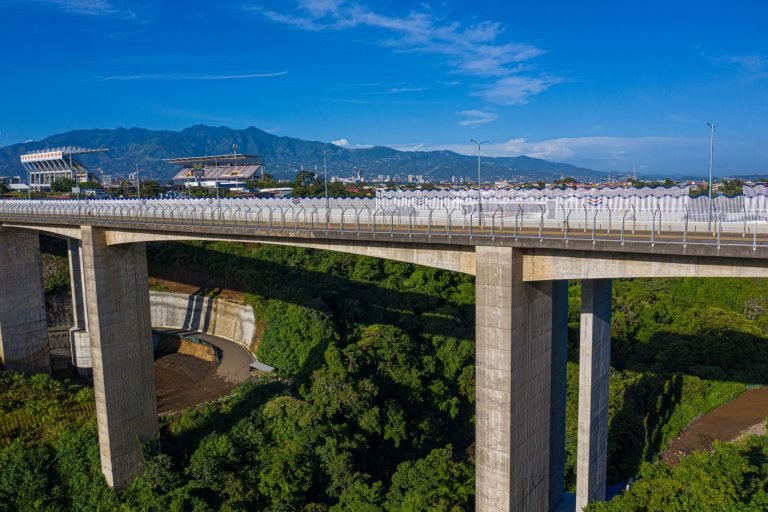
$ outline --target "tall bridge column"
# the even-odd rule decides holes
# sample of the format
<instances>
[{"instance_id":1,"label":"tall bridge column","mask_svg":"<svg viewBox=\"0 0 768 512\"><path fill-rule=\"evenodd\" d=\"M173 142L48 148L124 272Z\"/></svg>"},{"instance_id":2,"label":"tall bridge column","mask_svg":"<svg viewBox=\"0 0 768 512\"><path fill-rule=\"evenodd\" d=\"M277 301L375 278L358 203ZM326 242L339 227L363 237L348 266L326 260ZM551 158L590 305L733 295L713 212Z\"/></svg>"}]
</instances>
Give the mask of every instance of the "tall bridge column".
<instances>
[{"instance_id":1,"label":"tall bridge column","mask_svg":"<svg viewBox=\"0 0 768 512\"><path fill-rule=\"evenodd\" d=\"M87 326L87 318L85 304L85 292L83 284L82 249L81 241L71 238L68 242L68 253L71 287L72 307L74 324L70 331L70 342L73 365L81 377L92 377L92 363L90 343Z\"/></svg>"},{"instance_id":2,"label":"tall bridge column","mask_svg":"<svg viewBox=\"0 0 768 512\"><path fill-rule=\"evenodd\" d=\"M48 342L46 307L43 283L39 236L36 232L6 230L0 229L0 362L8 370L20 371L32 373L41 372L50 372L50 356Z\"/></svg>"},{"instance_id":3,"label":"tall bridge column","mask_svg":"<svg viewBox=\"0 0 768 512\"><path fill-rule=\"evenodd\" d=\"M124 488L141 472L141 444L157 434L158 424L148 284L148 279L145 243L107 246L105 231L83 225L82 231L83 277L91 348L102 470L109 485L116 488Z\"/></svg>"},{"instance_id":4,"label":"tall bridge column","mask_svg":"<svg viewBox=\"0 0 768 512\"><path fill-rule=\"evenodd\" d=\"M511 248L477 246L476 254L476 511L481 512L506 512L522 510L547 512L556 506L563 492L562 483L564 456L565 355L567 330L567 285L562 282L523 282L522 277L522 253Z\"/></svg>"},{"instance_id":5,"label":"tall bridge column","mask_svg":"<svg viewBox=\"0 0 768 512\"><path fill-rule=\"evenodd\" d=\"M608 401L609 393L611 301L612 283L610 279L584 279L582 283L582 306L580 336L579 394L578 417L578 436L576 468L577 479L576 510L580 512L585 506L592 502L605 500L606 494L607 449L608 433Z\"/></svg>"}]
</instances>

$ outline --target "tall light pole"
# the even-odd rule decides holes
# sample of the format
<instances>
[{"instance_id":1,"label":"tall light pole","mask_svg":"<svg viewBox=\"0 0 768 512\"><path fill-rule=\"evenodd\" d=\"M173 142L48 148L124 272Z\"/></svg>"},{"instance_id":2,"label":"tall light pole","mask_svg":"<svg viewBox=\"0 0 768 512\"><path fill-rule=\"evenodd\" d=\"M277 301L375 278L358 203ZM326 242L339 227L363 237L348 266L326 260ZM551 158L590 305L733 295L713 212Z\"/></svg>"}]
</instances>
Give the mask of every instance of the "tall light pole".
<instances>
[{"instance_id":1,"label":"tall light pole","mask_svg":"<svg viewBox=\"0 0 768 512\"><path fill-rule=\"evenodd\" d=\"M478 181L477 185L478 189L478 210L479 226L482 227L482 206L481 183L481 169L480 165L481 155L481 145L488 142L488 140L479 142L473 139L470 139L470 142L477 144L477 169Z\"/></svg>"},{"instance_id":2,"label":"tall light pole","mask_svg":"<svg viewBox=\"0 0 768 512\"><path fill-rule=\"evenodd\" d=\"M706 123L710 130L710 159L709 172L708 195L708 231L711 231L712 215L712 203L713 181L713 165L714 143L714 133L715 129L718 125L711 122Z\"/></svg>"},{"instance_id":3,"label":"tall light pole","mask_svg":"<svg viewBox=\"0 0 768 512\"><path fill-rule=\"evenodd\" d=\"M137 195L138 199L141 199L141 194L140 185L141 187L140 178L140 173L138 164L136 164L136 170L137 190Z\"/></svg>"},{"instance_id":4,"label":"tall light pole","mask_svg":"<svg viewBox=\"0 0 768 512\"><path fill-rule=\"evenodd\" d=\"M322 151L318 150L312 150L318 153L322 153L323 157L324 177L324 188L326 207L326 223L329 224L330 212L328 191L327 170L327 157L328 149L324 148Z\"/></svg>"}]
</instances>

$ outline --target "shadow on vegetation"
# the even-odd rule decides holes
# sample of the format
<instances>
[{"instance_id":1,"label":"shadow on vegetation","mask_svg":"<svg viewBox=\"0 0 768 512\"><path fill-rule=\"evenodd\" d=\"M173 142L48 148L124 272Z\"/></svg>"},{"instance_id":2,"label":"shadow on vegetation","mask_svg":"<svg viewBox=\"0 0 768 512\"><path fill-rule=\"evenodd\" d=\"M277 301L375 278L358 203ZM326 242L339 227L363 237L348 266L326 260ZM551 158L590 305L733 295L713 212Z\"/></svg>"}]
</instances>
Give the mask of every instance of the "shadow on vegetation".
<instances>
[{"instance_id":1,"label":"shadow on vegetation","mask_svg":"<svg viewBox=\"0 0 768 512\"><path fill-rule=\"evenodd\" d=\"M768 384L768 339L749 333L728 329L710 330L695 334L685 334L668 331L659 331L652 336L648 343L626 344L626 353L617 353L617 359L623 360L623 367L632 371L668 374L679 373L696 376L705 379L737 382L747 384Z\"/></svg>"},{"instance_id":2,"label":"shadow on vegetation","mask_svg":"<svg viewBox=\"0 0 768 512\"><path fill-rule=\"evenodd\" d=\"M278 263L261 259L257 255L247 256L222 252L203 246L182 244L167 245L151 244L149 252L150 276L197 287L196 295L213 295L225 289L312 308L325 313L330 313L334 320L347 322L347 328L354 324L367 325L382 323L392 324L412 333L451 336L474 340L474 306L454 302L438 296L416 291L398 290L363 281L385 280L389 278L397 281L399 276L385 272L383 261L369 258L369 268L359 272L361 280L350 279L337 271L353 274L356 270L344 266L356 264L360 256L339 254L336 260L338 267L312 271L288 264ZM445 314L433 317L421 315L425 312L440 312L446 309ZM300 249L299 258L307 249ZM410 268L409 264L402 263L403 268ZM165 258L173 257L176 261L169 261ZM447 275L444 271L429 269Z\"/></svg>"},{"instance_id":3,"label":"shadow on vegetation","mask_svg":"<svg viewBox=\"0 0 768 512\"><path fill-rule=\"evenodd\" d=\"M183 467L198 447L200 442L204 437L216 433L226 433L238 422L248 417L262 406L277 396L288 394L290 385L279 381L261 382L249 381L238 386L222 407L218 407L211 404L205 407L189 409L169 421L161 433L161 446L164 440L171 441L164 444L164 451L172 457L179 467ZM179 433L175 434L168 429L173 430L173 424L182 427Z\"/></svg>"},{"instance_id":4,"label":"shadow on vegetation","mask_svg":"<svg viewBox=\"0 0 768 512\"><path fill-rule=\"evenodd\" d=\"M630 477L637 474L642 462L652 460L659 450L663 450L665 444L664 429L669 423L683 397L683 377L679 373L668 377L652 374L643 374L625 385L621 398L621 407L613 416L609 426L608 469L609 483L621 482Z\"/></svg>"}]
</instances>

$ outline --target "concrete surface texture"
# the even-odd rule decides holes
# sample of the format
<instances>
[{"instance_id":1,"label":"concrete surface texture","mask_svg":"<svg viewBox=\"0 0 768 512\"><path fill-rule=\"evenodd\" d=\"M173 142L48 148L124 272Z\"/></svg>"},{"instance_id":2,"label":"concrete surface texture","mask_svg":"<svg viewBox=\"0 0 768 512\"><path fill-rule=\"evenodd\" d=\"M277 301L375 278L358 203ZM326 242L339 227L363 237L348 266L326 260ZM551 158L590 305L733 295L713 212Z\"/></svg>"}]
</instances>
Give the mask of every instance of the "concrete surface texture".
<instances>
[{"instance_id":1,"label":"concrete surface texture","mask_svg":"<svg viewBox=\"0 0 768 512\"><path fill-rule=\"evenodd\" d=\"M568 310L568 281L564 280L552 281L552 327L551 372L550 431L550 455L549 510L557 509L564 496L565 432L567 381Z\"/></svg>"},{"instance_id":2,"label":"concrete surface texture","mask_svg":"<svg viewBox=\"0 0 768 512\"><path fill-rule=\"evenodd\" d=\"M85 293L83 283L82 254L82 244L80 240L68 239L68 256L71 286L73 325L70 331L70 343L72 358L72 364L80 377L92 377L92 359L90 347L90 339L87 328L87 319L85 303Z\"/></svg>"},{"instance_id":3,"label":"concrete surface texture","mask_svg":"<svg viewBox=\"0 0 768 512\"><path fill-rule=\"evenodd\" d=\"M742 259L689 255L685 256L608 252L564 251L542 250L532 249L524 255L524 281L579 279L660 277L701 277L768 278L768 261L761 259Z\"/></svg>"},{"instance_id":4,"label":"concrete surface texture","mask_svg":"<svg viewBox=\"0 0 768 512\"><path fill-rule=\"evenodd\" d=\"M547 511L557 505L549 503L551 482L559 486L559 475L551 475L562 471L562 462L550 469L552 436L559 440L564 434L555 433L562 421L558 413L553 416L558 427L552 429L553 335L554 321L563 322L562 311L553 314L553 305L562 308L568 298L553 300L554 293L563 291L562 285L554 286L552 282L526 283L522 281L522 252L510 248L477 246L476 315L476 506L477 512L526 510ZM558 347L554 361L561 367L562 347ZM559 375L556 394L559 403L563 376ZM559 326L555 329L561 337L563 327ZM552 493L562 492L562 487Z\"/></svg>"},{"instance_id":5,"label":"concrete surface texture","mask_svg":"<svg viewBox=\"0 0 768 512\"><path fill-rule=\"evenodd\" d=\"M168 327L188 331L201 332L235 341L249 350L253 349L257 333L257 326L252 307L214 298L195 295L150 291L150 301L152 325L156 327Z\"/></svg>"},{"instance_id":6,"label":"concrete surface texture","mask_svg":"<svg viewBox=\"0 0 768 512\"><path fill-rule=\"evenodd\" d=\"M577 479L576 502L576 510L580 511L591 502L605 500L606 494L609 376L610 368L611 280L606 279L592 280L582 280L582 306L580 332L578 428L576 471Z\"/></svg>"},{"instance_id":7,"label":"concrete surface texture","mask_svg":"<svg viewBox=\"0 0 768 512\"><path fill-rule=\"evenodd\" d=\"M93 365L93 374L102 469L108 484L117 489L125 488L141 471L141 445L157 433L158 425L146 254L144 243L108 248L104 231L85 225L82 230L83 264L83 278Z\"/></svg>"},{"instance_id":8,"label":"concrete surface texture","mask_svg":"<svg viewBox=\"0 0 768 512\"><path fill-rule=\"evenodd\" d=\"M34 373L41 372L50 373L50 357L48 343L46 308L43 284L39 236L36 232L0 229L0 362L6 369Z\"/></svg>"}]
</instances>

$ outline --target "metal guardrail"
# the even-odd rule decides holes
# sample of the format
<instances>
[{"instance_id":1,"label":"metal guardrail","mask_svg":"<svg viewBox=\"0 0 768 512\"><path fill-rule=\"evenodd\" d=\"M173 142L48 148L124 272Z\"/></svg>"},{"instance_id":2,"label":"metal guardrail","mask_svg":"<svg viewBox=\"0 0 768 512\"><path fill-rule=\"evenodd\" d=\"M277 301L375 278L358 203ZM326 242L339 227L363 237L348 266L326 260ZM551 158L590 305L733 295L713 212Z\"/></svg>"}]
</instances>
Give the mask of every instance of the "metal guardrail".
<instances>
[{"instance_id":1,"label":"metal guardrail","mask_svg":"<svg viewBox=\"0 0 768 512\"><path fill-rule=\"evenodd\" d=\"M477 208L387 207L381 207L375 199L332 203L330 208L325 208L324 201L308 201L302 204L290 199L269 199L259 201L229 200L222 202L206 200L110 200L0 201L0 221L8 223L48 223L61 225L142 224L149 228L183 226L211 229L218 227L234 227L256 232L283 232L321 234L337 233L371 237L404 235L438 241L447 237L533 239L585 240L614 242L622 245L630 243L658 244L751 246L755 250L768 243L768 210L744 210L739 214L714 211L711 223L691 215L688 210L636 209L632 207L617 211L606 208L563 208L555 214L539 204L536 210L519 205L515 208L488 205L481 210Z\"/></svg>"}]
</instances>

